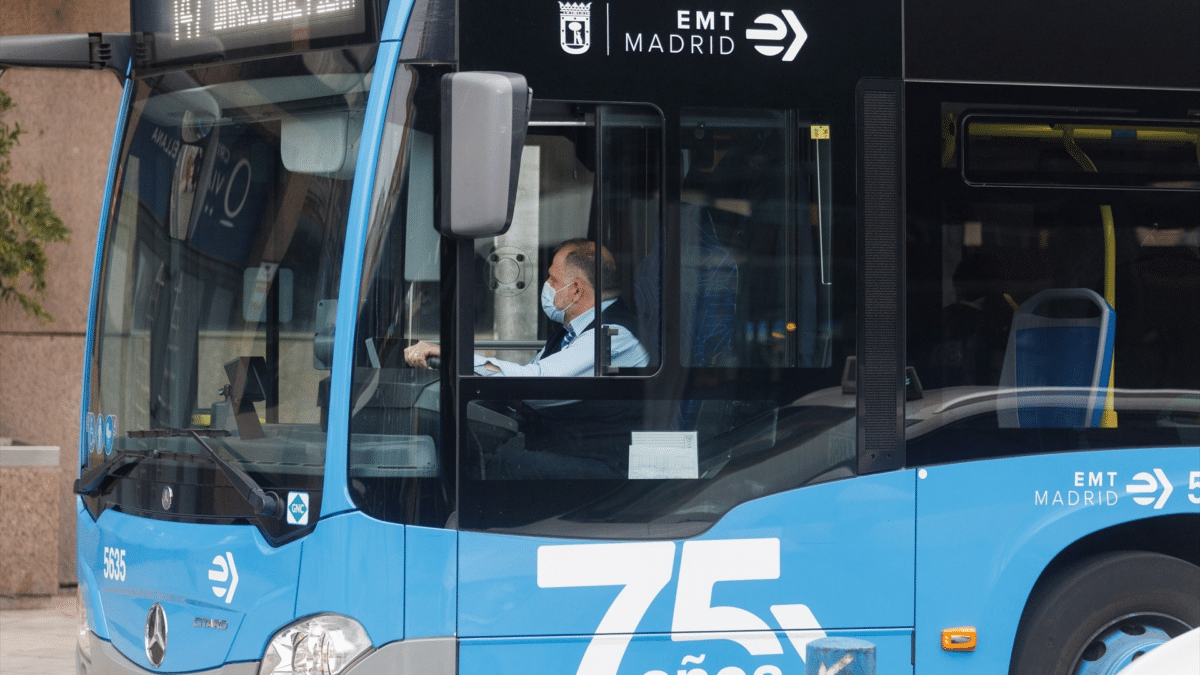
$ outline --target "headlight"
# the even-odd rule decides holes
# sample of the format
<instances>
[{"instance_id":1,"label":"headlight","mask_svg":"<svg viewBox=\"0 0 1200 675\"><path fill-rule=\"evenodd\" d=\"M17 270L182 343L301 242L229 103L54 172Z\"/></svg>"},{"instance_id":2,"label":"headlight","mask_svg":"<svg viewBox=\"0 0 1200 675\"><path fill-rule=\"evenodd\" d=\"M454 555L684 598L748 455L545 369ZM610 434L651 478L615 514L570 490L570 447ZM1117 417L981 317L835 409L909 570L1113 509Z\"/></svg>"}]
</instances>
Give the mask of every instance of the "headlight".
<instances>
[{"instance_id":1,"label":"headlight","mask_svg":"<svg viewBox=\"0 0 1200 675\"><path fill-rule=\"evenodd\" d=\"M371 648L371 642L366 632L359 623L347 617L334 614L320 614L294 623L277 632L269 642L258 675L292 674L297 675L338 675L350 664Z\"/></svg>"},{"instance_id":2,"label":"headlight","mask_svg":"<svg viewBox=\"0 0 1200 675\"><path fill-rule=\"evenodd\" d=\"M90 661L91 657L86 598L86 585L81 581L77 587L77 645L84 658Z\"/></svg>"}]
</instances>

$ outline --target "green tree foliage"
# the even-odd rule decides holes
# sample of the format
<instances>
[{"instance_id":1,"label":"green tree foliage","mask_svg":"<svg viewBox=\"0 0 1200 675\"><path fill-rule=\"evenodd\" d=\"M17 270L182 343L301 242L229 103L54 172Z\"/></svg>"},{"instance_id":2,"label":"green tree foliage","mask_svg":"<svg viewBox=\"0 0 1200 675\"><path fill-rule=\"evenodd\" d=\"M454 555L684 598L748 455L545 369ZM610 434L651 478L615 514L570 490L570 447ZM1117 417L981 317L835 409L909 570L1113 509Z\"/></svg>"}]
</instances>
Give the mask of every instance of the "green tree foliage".
<instances>
[{"instance_id":1,"label":"green tree foliage","mask_svg":"<svg viewBox=\"0 0 1200 675\"><path fill-rule=\"evenodd\" d=\"M35 317L42 323L53 321L53 317L41 307L40 301L45 297L47 260L42 245L46 243L67 241L69 237L69 230L53 209L44 183L28 184L11 182L8 176L11 166L10 153L17 144L22 131L17 123L9 126L2 117L14 104L6 92L0 91L0 304L15 302L21 305L27 315Z\"/></svg>"}]
</instances>

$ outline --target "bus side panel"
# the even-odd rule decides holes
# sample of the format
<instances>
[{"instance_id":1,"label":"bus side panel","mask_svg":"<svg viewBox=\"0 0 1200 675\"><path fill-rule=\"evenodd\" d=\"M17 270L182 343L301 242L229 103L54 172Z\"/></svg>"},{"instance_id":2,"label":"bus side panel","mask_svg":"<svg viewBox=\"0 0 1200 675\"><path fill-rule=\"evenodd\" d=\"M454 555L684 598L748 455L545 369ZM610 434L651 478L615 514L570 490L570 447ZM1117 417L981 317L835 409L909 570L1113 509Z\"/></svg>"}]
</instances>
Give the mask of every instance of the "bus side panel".
<instances>
[{"instance_id":1,"label":"bus side panel","mask_svg":"<svg viewBox=\"0 0 1200 675\"><path fill-rule=\"evenodd\" d=\"M1188 489L1190 484L1200 485L1200 454L1194 447L1156 450L1128 450L1033 456L936 466L920 470L917 482L917 535L916 672L967 675L1007 672L1013 643L1026 600L1043 569L1065 547L1090 533L1120 523L1157 516L1200 512L1200 487ZM940 647L941 630L959 626L976 626L979 645L974 652L944 652Z\"/></svg>"},{"instance_id":2,"label":"bus side panel","mask_svg":"<svg viewBox=\"0 0 1200 675\"><path fill-rule=\"evenodd\" d=\"M829 632L884 629L889 641L880 644L880 661L909 664L911 656L908 638L912 620L915 475L909 470L823 484L767 497L737 507L701 536L686 541L575 541L464 532L460 536L459 636L464 639L463 673L471 661L488 667L488 673L580 672L592 675L642 675L650 671L679 668L685 658L712 654L721 667L738 667L749 675L769 665L788 673L803 672L801 657L808 642ZM659 634L653 649L615 636ZM547 661L527 659L526 643L546 649ZM468 638L531 638L531 640L471 642ZM898 655L890 645L904 643Z\"/></svg>"},{"instance_id":3,"label":"bus side panel","mask_svg":"<svg viewBox=\"0 0 1200 675\"><path fill-rule=\"evenodd\" d=\"M101 600L99 580L105 570L102 564L97 564L95 553L100 550L99 542L100 530L96 522L83 506L82 498L76 496L75 501L77 510L76 525L76 561L77 575L80 592L80 601L86 603L88 628L102 640L111 641Z\"/></svg>"},{"instance_id":4,"label":"bus side panel","mask_svg":"<svg viewBox=\"0 0 1200 675\"><path fill-rule=\"evenodd\" d=\"M411 526L405 528L405 638L448 637L456 634L457 592L457 531Z\"/></svg>"},{"instance_id":5,"label":"bus side panel","mask_svg":"<svg viewBox=\"0 0 1200 675\"><path fill-rule=\"evenodd\" d=\"M304 539L304 552L300 569L295 616L302 617L322 612L331 612L351 617L361 623L375 647L404 638L405 531L403 526L375 520L357 511L322 519L312 534Z\"/></svg>"}]
</instances>

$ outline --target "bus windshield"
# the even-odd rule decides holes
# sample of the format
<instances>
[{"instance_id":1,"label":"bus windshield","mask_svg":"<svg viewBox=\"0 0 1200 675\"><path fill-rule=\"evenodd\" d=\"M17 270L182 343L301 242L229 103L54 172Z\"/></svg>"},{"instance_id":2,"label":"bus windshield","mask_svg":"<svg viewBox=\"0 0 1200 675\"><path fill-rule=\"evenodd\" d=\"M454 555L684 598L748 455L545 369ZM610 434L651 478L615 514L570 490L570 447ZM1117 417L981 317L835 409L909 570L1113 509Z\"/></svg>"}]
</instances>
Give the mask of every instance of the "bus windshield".
<instances>
[{"instance_id":1,"label":"bus windshield","mask_svg":"<svg viewBox=\"0 0 1200 675\"><path fill-rule=\"evenodd\" d=\"M325 450L324 426L340 265L362 118L374 61L373 49L346 49L168 73L136 81L121 150L121 167L103 252L85 470L123 460L84 499L95 514L107 507L149 516L228 522L255 514L191 433L195 430L219 454L246 473L262 489L318 509ZM290 535L281 519L263 530L270 538Z\"/></svg>"}]
</instances>

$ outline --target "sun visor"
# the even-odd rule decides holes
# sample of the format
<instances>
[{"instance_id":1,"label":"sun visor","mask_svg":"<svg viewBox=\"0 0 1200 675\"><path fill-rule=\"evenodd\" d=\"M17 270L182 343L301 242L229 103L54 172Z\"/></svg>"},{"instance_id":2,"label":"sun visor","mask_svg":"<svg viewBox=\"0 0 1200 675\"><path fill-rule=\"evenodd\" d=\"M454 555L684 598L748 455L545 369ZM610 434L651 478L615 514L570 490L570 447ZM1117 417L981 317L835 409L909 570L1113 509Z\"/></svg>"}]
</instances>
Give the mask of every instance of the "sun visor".
<instances>
[{"instance_id":1,"label":"sun visor","mask_svg":"<svg viewBox=\"0 0 1200 675\"><path fill-rule=\"evenodd\" d=\"M354 111L337 112L282 120L281 125L281 152L284 165L287 170L295 173L312 174L341 179L351 179L354 174L362 122L362 114Z\"/></svg>"}]
</instances>

